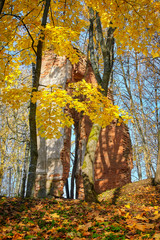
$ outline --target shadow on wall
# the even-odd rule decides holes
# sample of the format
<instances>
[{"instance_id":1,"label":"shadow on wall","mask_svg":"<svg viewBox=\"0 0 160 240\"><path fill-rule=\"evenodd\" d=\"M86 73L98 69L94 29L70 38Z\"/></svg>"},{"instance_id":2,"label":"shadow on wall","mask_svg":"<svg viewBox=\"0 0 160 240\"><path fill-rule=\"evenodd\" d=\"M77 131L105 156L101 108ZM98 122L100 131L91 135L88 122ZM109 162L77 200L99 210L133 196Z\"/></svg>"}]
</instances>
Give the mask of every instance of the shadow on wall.
<instances>
[{"instance_id":1,"label":"shadow on wall","mask_svg":"<svg viewBox=\"0 0 160 240\"><path fill-rule=\"evenodd\" d=\"M129 164L131 156L131 143L129 133L125 124L121 124L121 126L117 126L117 121L115 120L108 126L104 129L102 129L97 149L97 153L95 165L95 188L97 193L101 193L104 191L117 187L121 187L127 183L131 182L131 168Z\"/></svg>"},{"instance_id":2,"label":"shadow on wall","mask_svg":"<svg viewBox=\"0 0 160 240\"><path fill-rule=\"evenodd\" d=\"M38 198L42 198L46 197L47 193L46 195L46 174L42 174L44 175L40 175L39 184L39 188L37 196Z\"/></svg>"}]
</instances>

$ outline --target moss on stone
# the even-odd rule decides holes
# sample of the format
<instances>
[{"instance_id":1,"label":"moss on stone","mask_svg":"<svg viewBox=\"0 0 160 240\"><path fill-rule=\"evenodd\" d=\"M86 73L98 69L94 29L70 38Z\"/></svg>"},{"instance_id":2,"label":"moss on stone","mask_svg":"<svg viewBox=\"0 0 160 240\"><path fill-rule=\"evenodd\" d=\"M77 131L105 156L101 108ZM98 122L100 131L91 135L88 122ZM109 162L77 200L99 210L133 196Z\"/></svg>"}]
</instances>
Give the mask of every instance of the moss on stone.
<instances>
[{"instance_id":1,"label":"moss on stone","mask_svg":"<svg viewBox=\"0 0 160 240\"><path fill-rule=\"evenodd\" d=\"M82 169L85 169L87 166L85 159L82 166Z\"/></svg>"}]
</instances>

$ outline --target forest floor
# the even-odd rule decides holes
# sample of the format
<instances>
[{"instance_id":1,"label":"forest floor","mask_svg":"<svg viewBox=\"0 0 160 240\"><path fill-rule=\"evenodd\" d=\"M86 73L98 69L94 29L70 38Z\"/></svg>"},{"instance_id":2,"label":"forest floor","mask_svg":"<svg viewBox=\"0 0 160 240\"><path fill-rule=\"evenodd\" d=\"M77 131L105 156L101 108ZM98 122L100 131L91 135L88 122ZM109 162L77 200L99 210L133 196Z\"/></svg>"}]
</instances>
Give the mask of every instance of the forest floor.
<instances>
[{"instance_id":1,"label":"forest floor","mask_svg":"<svg viewBox=\"0 0 160 240\"><path fill-rule=\"evenodd\" d=\"M0 197L0 239L40 239L38 240L49 239L57 240L64 239L72 239L76 240L83 239L98 239L115 240L119 239L123 240L138 239L151 239L160 240L160 185L155 186L152 180L143 180L135 183L128 184L121 188L116 188L99 195L99 199L100 203L88 203L84 201L77 200L57 199L30 199L12 198Z\"/></svg>"}]
</instances>

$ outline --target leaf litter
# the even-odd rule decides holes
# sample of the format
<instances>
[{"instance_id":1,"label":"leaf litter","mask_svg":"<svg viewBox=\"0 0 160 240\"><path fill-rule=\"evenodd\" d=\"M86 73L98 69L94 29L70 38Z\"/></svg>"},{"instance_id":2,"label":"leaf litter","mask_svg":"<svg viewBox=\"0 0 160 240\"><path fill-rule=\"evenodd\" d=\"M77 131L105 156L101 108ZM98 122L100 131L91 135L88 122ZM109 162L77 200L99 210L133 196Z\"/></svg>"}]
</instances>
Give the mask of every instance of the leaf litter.
<instances>
[{"instance_id":1,"label":"leaf litter","mask_svg":"<svg viewBox=\"0 0 160 240\"><path fill-rule=\"evenodd\" d=\"M0 197L0 239L37 239L41 240L46 239L50 240L52 239L56 240L65 239L70 240L89 239L116 240L149 239L160 240L160 193L157 186L153 186L148 180L135 183L129 184L121 188L119 195L114 203L112 201L114 197L113 194L115 190L111 190L99 195L99 203L88 203L84 201L67 199L57 199L53 198L37 199L27 199Z\"/></svg>"}]
</instances>

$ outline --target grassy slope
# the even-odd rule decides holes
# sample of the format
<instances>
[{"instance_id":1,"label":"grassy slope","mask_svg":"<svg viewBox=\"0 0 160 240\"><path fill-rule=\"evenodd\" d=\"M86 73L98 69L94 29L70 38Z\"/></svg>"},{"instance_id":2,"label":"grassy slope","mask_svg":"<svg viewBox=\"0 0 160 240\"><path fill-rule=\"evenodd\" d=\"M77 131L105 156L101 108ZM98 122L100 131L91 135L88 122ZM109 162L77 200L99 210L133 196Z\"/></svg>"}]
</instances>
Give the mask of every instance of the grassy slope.
<instances>
[{"instance_id":1,"label":"grassy slope","mask_svg":"<svg viewBox=\"0 0 160 240\"><path fill-rule=\"evenodd\" d=\"M135 204L138 205L143 205L141 204L150 205L156 205L156 204L160 205L160 185L155 185L153 179L145 179L147 180L143 180L136 182L131 183L124 186L120 188L117 188L109 190L99 195L99 201L106 201L109 203L120 205L126 204L129 203L133 205Z\"/></svg>"},{"instance_id":2,"label":"grassy slope","mask_svg":"<svg viewBox=\"0 0 160 240\"><path fill-rule=\"evenodd\" d=\"M154 186L152 180L144 180L134 183L128 184L123 187L107 191L99 196L100 203L86 203L85 201L57 199L34 199L6 198L4 197L0 198L0 239L37 239L41 240L45 239L56 240L64 239L71 240L87 239L114 240L151 239L160 240L160 185Z\"/></svg>"}]
</instances>

